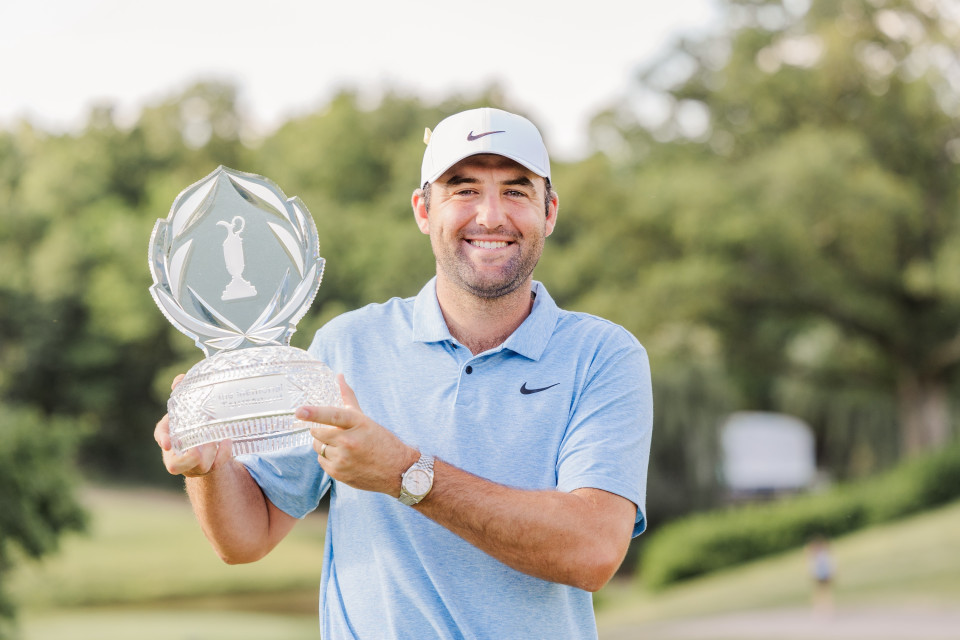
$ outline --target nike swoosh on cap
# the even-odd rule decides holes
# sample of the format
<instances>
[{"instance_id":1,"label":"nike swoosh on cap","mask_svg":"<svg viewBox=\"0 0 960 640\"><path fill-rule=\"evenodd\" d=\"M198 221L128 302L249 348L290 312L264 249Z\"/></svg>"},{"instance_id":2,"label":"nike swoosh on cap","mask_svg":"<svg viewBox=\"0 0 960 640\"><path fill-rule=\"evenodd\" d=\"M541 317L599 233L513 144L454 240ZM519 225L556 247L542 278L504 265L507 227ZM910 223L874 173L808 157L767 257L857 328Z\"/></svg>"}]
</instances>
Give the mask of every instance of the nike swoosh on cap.
<instances>
[{"instance_id":1,"label":"nike swoosh on cap","mask_svg":"<svg viewBox=\"0 0 960 640\"><path fill-rule=\"evenodd\" d=\"M545 387L539 388L535 388L531 389L526 387L526 383L525 381L521 387L520 392L525 395L533 394L539 392L544 391L558 385L560 383L555 383L551 385Z\"/></svg>"},{"instance_id":2,"label":"nike swoosh on cap","mask_svg":"<svg viewBox=\"0 0 960 640\"><path fill-rule=\"evenodd\" d=\"M499 133L504 133L504 130L492 131L474 135L472 129L467 136L467 141L474 141L483 137L494 134Z\"/></svg>"}]
</instances>

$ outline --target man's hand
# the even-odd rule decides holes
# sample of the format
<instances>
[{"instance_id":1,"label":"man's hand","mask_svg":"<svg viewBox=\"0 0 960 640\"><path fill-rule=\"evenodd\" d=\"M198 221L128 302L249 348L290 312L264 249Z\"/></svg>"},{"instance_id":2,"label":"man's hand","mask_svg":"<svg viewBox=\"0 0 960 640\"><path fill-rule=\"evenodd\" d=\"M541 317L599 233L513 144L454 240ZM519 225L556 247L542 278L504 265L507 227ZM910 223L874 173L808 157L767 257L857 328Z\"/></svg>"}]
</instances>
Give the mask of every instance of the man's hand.
<instances>
[{"instance_id":1,"label":"man's hand","mask_svg":"<svg viewBox=\"0 0 960 640\"><path fill-rule=\"evenodd\" d=\"M522 490L491 482L454 467L438 459L435 464L435 483L430 494L413 508L487 553L517 570L544 579L595 591L608 581L623 560L628 546L636 514L636 506L626 499L599 489L578 489L569 493L552 490ZM362 413L352 389L338 376L345 407L302 407L297 410L297 418L320 423L311 428L319 463L330 476L355 488L399 497L401 474L417 461L420 452L405 444L391 432Z\"/></svg>"},{"instance_id":2,"label":"man's hand","mask_svg":"<svg viewBox=\"0 0 960 640\"><path fill-rule=\"evenodd\" d=\"M319 423L310 429L321 467L334 479L361 490L382 492L395 497L399 496L401 475L419 459L419 452L404 443L391 432L363 414L353 391L346 383L342 374L337 376L345 407L328 407L307 406L297 409L296 418Z\"/></svg>"},{"instance_id":3,"label":"man's hand","mask_svg":"<svg viewBox=\"0 0 960 640\"><path fill-rule=\"evenodd\" d=\"M165 414L156 426L154 436L162 451L164 464L170 474L188 477L204 476L232 459L232 443L229 439L218 443L209 443L195 447L178 454L173 449L169 433L169 416ZM185 376L179 373L172 382L171 389L175 388Z\"/></svg>"},{"instance_id":4,"label":"man's hand","mask_svg":"<svg viewBox=\"0 0 960 640\"><path fill-rule=\"evenodd\" d=\"M169 474L185 476L185 485L196 516L205 534L222 560L231 564L253 562L263 557L283 539L298 520L283 512L267 499L244 466L233 459L232 442L228 440L200 445L178 454L173 450L169 432L169 418L166 414L158 423L155 430L155 438L163 453L163 460ZM183 373L174 379L171 388L175 388L183 378Z\"/></svg>"}]
</instances>

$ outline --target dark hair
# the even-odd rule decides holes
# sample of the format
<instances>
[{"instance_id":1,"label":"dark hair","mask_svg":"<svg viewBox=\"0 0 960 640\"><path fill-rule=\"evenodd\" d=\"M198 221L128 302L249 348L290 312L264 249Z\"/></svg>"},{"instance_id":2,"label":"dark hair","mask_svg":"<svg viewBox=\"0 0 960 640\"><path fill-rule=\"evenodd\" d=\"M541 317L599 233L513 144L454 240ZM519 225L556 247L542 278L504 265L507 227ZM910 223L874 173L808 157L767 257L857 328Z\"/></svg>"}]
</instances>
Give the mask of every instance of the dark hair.
<instances>
[{"instance_id":1,"label":"dark hair","mask_svg":"<svg viewBox=\"0 0 960 640\"><path fill-rule=\"evenodd\" d=\"M549 177L545 177L545 202L545 215L549 215L549 210L551 198L554 194L551 181ZM428 182L423 185L422 189L425 209L429 213L431 194L431 189L432 183Z\"/></svg>"}]
</instances>

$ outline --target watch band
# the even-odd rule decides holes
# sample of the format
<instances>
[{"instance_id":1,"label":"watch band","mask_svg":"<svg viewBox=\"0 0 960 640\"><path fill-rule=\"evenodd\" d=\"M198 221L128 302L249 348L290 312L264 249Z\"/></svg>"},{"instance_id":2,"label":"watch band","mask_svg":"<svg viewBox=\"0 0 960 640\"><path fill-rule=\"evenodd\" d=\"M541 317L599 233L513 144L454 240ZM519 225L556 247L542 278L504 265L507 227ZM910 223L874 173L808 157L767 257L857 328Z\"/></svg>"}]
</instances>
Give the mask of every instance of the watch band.
<instances>
[{"instance_id":1,"label":"watch band","mask_svg":"<svg viewBox=\"0 0 960 640\"><path fill-rule=\"evenodd\" d=\"M434 456L427 454L421 454L420 458L401 476L401 491L398 500L403 504L407 506L411 506L416 504L425 498L432 488L434 473L434 464L435 460ZM420 494L414 494L407 489L406 482L407 477L414 472L421 472L426 474L429 479L429 485L424 493Z\"/></svg>"}]
</instances>

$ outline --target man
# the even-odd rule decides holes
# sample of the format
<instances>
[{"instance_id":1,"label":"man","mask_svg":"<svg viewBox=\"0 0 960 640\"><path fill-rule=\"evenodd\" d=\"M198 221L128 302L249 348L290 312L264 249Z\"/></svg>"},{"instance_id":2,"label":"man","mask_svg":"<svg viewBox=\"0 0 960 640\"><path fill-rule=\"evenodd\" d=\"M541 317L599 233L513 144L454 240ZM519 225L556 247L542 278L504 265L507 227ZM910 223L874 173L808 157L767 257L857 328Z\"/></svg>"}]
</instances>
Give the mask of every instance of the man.
<instances>
[{"instance_id":1,"label":"man","mask_svg":"<svg viewBox=\"0 0 960 640\"><path fill-rule=\"evenodd\" d=\"M331 500L320 593L322 638L596 638L590 592L604 586L622 562L631 537L645 530L644 502L652 418L649 370L644 348L624 329L597 317L560 310L531 274L557 221L558 198L551 188L549 160L538 130L523 117L494 109L477 109L453 115L436 126L423 157L421 185L411 197L416 224L429 237L436 259L436 275L415 298L393 300L339 316L317 332L310 352L346 377L339 377L345 407L301 407L297 417L314 422L314 446L234 460L228 442L191 449L178 457L170 449L165 418L156 430L168 471L187 476L187 490L204 531L225 562L251 562L263 556L330 490Z\"/></svg>"}]
</instances>

